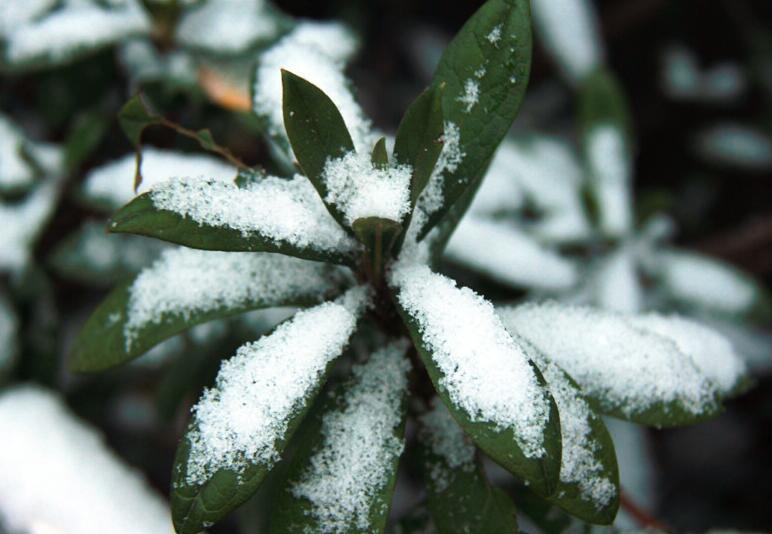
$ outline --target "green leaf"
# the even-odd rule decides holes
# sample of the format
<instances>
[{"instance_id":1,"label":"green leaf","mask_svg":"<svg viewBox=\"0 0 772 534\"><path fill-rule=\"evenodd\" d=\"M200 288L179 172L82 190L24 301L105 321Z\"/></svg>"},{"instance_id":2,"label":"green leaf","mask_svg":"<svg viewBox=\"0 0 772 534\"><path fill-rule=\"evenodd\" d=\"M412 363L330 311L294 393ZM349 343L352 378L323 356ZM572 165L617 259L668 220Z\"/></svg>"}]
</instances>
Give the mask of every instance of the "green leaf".
<instances>
[{"instance_id":1,"label":"green leaf","mask_svg":"<svg viewBox=\"0 0 772 534\"><path fill-rule=\"evenodd\" d=\"M227 299L223 298L223 280L218 277L217 266L221 260L224 264L220 270L226 273L228 257L204 259L192 251L181 249L167 252L158 271L154 266L142 272L144 282L159 287L172 286L170 270L183 271L193 279L210 283L199 282L196 291L201 303L197 306L167 304L167 309L157 317L145 320L132 319L132 290L138 283L137 278L113 290L88 319L75 341L71 356L71 369L80 372L100 371L121 364L141 355L160 342L201 323L255 309L279 306L305 306L315 304L339 292L344 284L339 272L329 266L269 255L255 255L244 259L244 272L256 272L255 282L240 282L239 294L229 294Z\"/></svg>"},{"instance_id":2,"label":"green leaf","mask_svg":"<svg viewBox=\"0 0 772 534\"><path fill-rule=\"evenodd\" d=\"M546 534L563 534L568 531L569 527L577 527L577 521L561 510L553 506L548 502L534 493L526 487L517 487L512 490L514 500L519 510L532 521Z\"/></svg>"},{"instance_id":3,"label":"green leaf","mask_svg":"<svg viewBox=\"0 0 772 534\"><path fill-rule=\"evenodd\" d=\"M273 252L318 261L325 261L345 265L354 265L356 260L352 254L310 248L299 248L288 242L267 237L257 231L246 233L230 227L201 224L190 218L170 210L159 209L154 204L149 192L137 197L113 215L109 227L111 232L136 234L151 237L197 249L229 251L264 252Z\"/></svg>"},{"instance_id":4,"label":"green leaf","mask_svg":"<svg viewBox=\"0 0 772 534\"><path fill-rule=\"evenodd\" d=\"M438 533L445 534L463 534L514 533L518 532L515 506L504 492L489 485L474 447L442 405L436 398L433 410L421 417L422 426L419 433L422 443L420 448L429 509Z\"/></svg>"},{"instance_id":5,"label":"green leaf","mask_svg":"<svg viewBox=\"0 0 772 534\"><path fill-rule=\"evenodd\" d=\"M386 147L386 137L381 137L375 145L372 152L371 156L371 160L375 168L380 169L384 169L388 168L389 164L388 153Z\"/></svg>"},{"instance_id":6,"label":"green leaf","mask_svg":"<svg viewBox=\"0 0 772 534\"><path fill-rule=\"evenodd\" d=\"M318 87L286 70L282 70L283 100L284 122L292 148L303 172L311 180L323 200L327 195L327 188L322 178L326 162L330 159L338 158L354 150L353 142L340 113L332 100ZM333 205L325 203L330 212L345 229L345 215Z\"/></svg>"},{"instance_id":7,"label":"green leaf","mask_svg":"<svg viewBox=\"0 0 772 534\"><path fill-rule=\"evenodd\" d=\"M402 230L402 226L397 221L376 217L356 219L352 225L353 231L366 250L366 261L370 269L369 273L371 281L376 282L380 280L386 262L391 256L391 252Z\"/></svg>"},{"instance_id":8,"label":"green leaf","mask_svg":"<svg viewBox=\"0 0 772 534\"><path fill-rule=\"evenodd\" d=\"M467 22L447 48L434 75L434 86L445 84L442 105L445 123L446 148L449 123L456 127L460 136L458 150L463 156L454 170L447 170L443 173L441 187L443 199L443 206L430 214L420 233L421 238L441 219L468 188L481 177L481 173L512 124L521 104L529 80L532 44L529 1L525 0L488 0Z\"/></svg>"},{"instance_id":9,"label":"green leaf","mask_svg":"<svg viewBox=\"0 0 772 534\"><path fill-rule=\"evenodd\" d=\"M600 125L610 125L619 129L625 139L629 153L632 149L632 127L628 104L622 88L611 71L603 67L599 67L585 78L580 86L579 101L579 116L583 138L592 129Z\"/></svg>"},{"instance_id":10,"label":"green leaf","mask_svg":"<svg viewBox=\"0 0 772 534\"><path fill-rule=\"evenodd\" d=\"M127 101L121 109L118 115L119 123L122 129L133 145L138 148L141 144L142 134L146 127L159 123L160 117L156 113L152 112L143 100L141 95L137 94Z\"/></svg>"},{"instance_id":11,"label":"green leaf","mask_svg":"<svg viewBox=\"0 0 772 534\"><path fill-rule=\"evenodd\" d=\"M407 164L413 166L413 174L411 180L411 206L415 206L419 196L428 182L443 146L442 136L444 132L442 100L445 85L441 84L429 87L410 105L401 121L396 134L394 150L394 156L399 164Z\"/></svg>"},{"instance_id":12,"label":"green leaf","mask_svg":"<svg viewBox=\"0 0 772 534\"><path fill-rule=\"evenodd\" d=\"M334 532L384 532L404 441L408 361L405 357L406 343L395 342L374 353L367 362L354 366L352 378L332 389L308 426L299 447L279 485L268 532L278 534L290 532L330 532L335 524Z\"/></svg>"},{"instance_id":13,"label":"green leaf","mask_svg":"<svg viewBox=\"0 0 772 534\"><path fill-rule=\"evenodd\" d=\"M74 121L68 133L64 149L65 157L65 165L67 169L75 169L97 148L107 132L109 127L108 116L100 108L80 115Z\"/></svg>"}]
</instances>

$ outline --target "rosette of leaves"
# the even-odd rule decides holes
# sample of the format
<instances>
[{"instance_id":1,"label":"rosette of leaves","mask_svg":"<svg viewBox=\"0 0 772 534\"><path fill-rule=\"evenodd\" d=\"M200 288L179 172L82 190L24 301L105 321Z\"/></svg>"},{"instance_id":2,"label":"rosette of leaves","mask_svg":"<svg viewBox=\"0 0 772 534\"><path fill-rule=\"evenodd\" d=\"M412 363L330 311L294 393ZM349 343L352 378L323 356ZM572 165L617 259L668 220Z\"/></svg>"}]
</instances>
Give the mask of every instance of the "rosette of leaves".
<instances>
[{"instance_id":1,"label":"rosette of leaves","mask_svg":"<svg viewBox=\"0 0 772 534\"><path fill-rule=\"evenodd\" d=\"M223 363L213 388L206 390L195 407L175 459L171 496L172 516L178 533L194 533L221 519L252 496L275 465L276 506L271 509L269 532L384 532L408 417L421 418L422 461L434 523L442 532L517 531L513 501L489 484L479 466L479 450L529 485L538 497L590 523L611 523L620 501L614 448L598 413L609 413L653 425L686 424L717 412L719 390L673 342L619 321L641 339L644 356L626 370L638 379L648 357L677 358L704 395L694 399L676 385L666 392L649 382L638 397L622 395L616 387L560 367L558 355L540 350L544 340L521 329L533 310L501 318L486 299L431 270L435 259L468 206L495 151L515 117L527 85L531 52L529 5L525 0L489 0L468 20L443 55L431 85L409 106L398 128L392 151L383 138L364 149L354 141L335 102L320 88L287 70L282 72L284 127L300 173L290 178L242 169L235 182L181 178L164 181L131 201L111 218L110 231L148 236L181 245L111 293L90 318L74 344L71 367L80 372L94 372L127 362L169 337L201 323L255 309L288 305L306 308ZM432 403L432 412L407 413L410 393ZM331 378L334 365L350 360L348 344L363 358L350 366L340 365L342 379ZM129 118L137 137L148 117L136 112ZM590 343L573 327L569 343ZM557 311L558 319L569 321L574 310Z\"/></svg>"}]
</instances>

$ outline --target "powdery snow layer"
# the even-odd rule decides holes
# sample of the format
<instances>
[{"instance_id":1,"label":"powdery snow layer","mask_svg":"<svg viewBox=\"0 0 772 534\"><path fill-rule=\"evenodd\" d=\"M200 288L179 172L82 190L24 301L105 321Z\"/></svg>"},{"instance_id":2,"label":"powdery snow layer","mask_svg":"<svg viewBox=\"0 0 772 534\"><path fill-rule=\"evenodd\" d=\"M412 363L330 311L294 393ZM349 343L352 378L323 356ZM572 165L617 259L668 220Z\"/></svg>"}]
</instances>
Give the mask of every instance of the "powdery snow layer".
<instances>
[{"instance_id":1,"label":"powdery snow layer","mask_svg":"<svg viewBox=\"0 0 772 534\"><path fill-rule=\"evenodd\" d=\"M209 0L200 6L195 6L184 13L177 27L176 38L183 45L201 48L223 53L237 53L245 51L255 43L275 37L279 29L275 18L266 9L266 0Z\"/></svg>"},{"instance_id":2,"label":"powdery snow layer","mask_svg":"<svg viewBox=\"0 0 772 534\"><path fill-rule=\"evenodd\" d=\"M5 55L8 63L19 63L42 59L53 61L65 60L74 53L111 44L129 36L148 33L150 29L150 22L147 16L136 0L130 0L120 7L104 8L95 3L71 2L39 19L17 27L6 35L7 39Z\"/></svg>"},{"instance_id":3,"label":"powdery snow layer","mask_svg":"<svg viewBox=\"0 0 772 534\"><path fill-rule=\"evenodd\" d=\"M33 169L29 165L22 157L20 151L25 140L23 135L8 118L0 113L0 161L2 164L0 167L0 190L23 187L31 183L34 177Z\"/></svg>"},{"instance_id":4,"label":"powdery snow layer","mask_svg":"<svg viewBox=\"0 0 772 534\"><path fill-rule=\"evenodd\" d=\"M13 532L80 534L101 534L107 529L114 534L171 534L173 529L167 506L135 470L129 467L107 448L97 431L76 419L56 396L37 387L25 386L8 390L0 396L0 427L4 430L0 446L0 523Z\"/></svg>"},{"instance_id":5,"label":"powdery snow layer","mask_svg":"<svg viewBox=\"0 0 772 534\"><path fill-rule=\"evenodd\" d=\"M564 290L576 284L578 276L577 268L573 263L541 244L524 231L507 222L484 219L471 214L464 218L454 232L445 250L446 256L453 261L479 270L500 282L517 287L527 287L546 290Z\"/></svg>"},{"instance_id":6,"label":"powdery snow layer","mask_svg":"<svg viewBox=\"0 0 772 534\"><path fill-rule=\"evenodd\" d=\"M404 440L395 434L403 419L402 404L407 388L407 374L410 368L409 360L405 357L407 342L395 342L375 352L366 363L354 366L352 384L338 400L343 407L324 414L321 429L323 440L321 446L310 459L309 466L290 489L295 498L307 499L311 504L310 514L318 522L318 531L331 534L344 533L354 530L365 532L370 530L370 512L393 474L394 464L404 448Z\"/></svg>"},{"instance_id":7,"label":"powdery snow layer","mask_svg":"<svg viewBox=\"0 0 772 534\"><path fill-rule=\"evenodd\" d=\"M722 393L730 393L747 371L744 361L735 351L729 340L718 332L697 322L673 315L668 316L652 313L630 319L635 326L660 335L673 341L682 352L690 356L700 371L717 385Z\"/></svg>"},{"instance_id":8,"label":"powdery snow layer","mask_svg":"<svg viewBox=\"0 0 772 534\"><path fill-rule=\"evenodd\" d=\"M209 179L226 183L235 181L237 171L234 167L216 158L204 155L148 147L143 149L141 170L142 182L136 194L142 193L173 178L186 178ZM135 196L134 187L136 164L135 154L131 153L91 171L86 177L83 188L84 194L93 201L104 204L111 209L117 209L132 200Z\"/></svg>"},{"instance_id":9,"label":"powdery snow layer","mask_svg":"<svg viewBox=\"0 0 772 534\"><path fill-rule=\"evenodd\" d=\"M327 160L321 178L328 190L324 201L337 207L345 216L346 222L350 225L359 218L378 217L400 222L410 209L410 186L412 167L408 165L391 165L383 169L375 168L368 152L350 152L339 158Z\"/></svg>"},{"instance_id":10,"label":"powdery snow layer","mask_svg":"<svg viewBox=\"0 0 772 534\"><path fill-rule=\"evenodd\" d=\"M297 247L344 254L356 249L356 242L348 236L327 211L316 191L306 177L297 175L289 180L276 177L267 177L241 188L232 183L225 183L209 179L172 179L152 189L150 193L154 206L159 209L172 211L203 225L239 230L245 236L257 234L277 244L284 243Z\"/></svg>"},{"instance_id":11,"label":"powdery snow layer","mask_svg":"<svg viewBox=\"0 0 772 534\"><path fill-rule=\"evenodd\" d=\"M451 481L452 473L455 469L469 473L475 469L475 447L457 423L439 398L435 397L432 401L431 409L420 416L421 427L419 433L420 438L437 458L430 466L429 475L438 492L444 491Z\"/></svg>"},{"instance_id":12,"label":"powdery snow layer","mask_svg":"<svg viewBox=\"0 0 772 534\"><path fill-rule=\"evenodd\" d=\"M340 272L325 264L298 259L276 254L204 251L186 248L166 250L152 266L143 270L129 288L129 298L124 333L128 346L148 324L158 323L170 315L188 317L192 314L222 309L232 309L247 306L251 303L291 301L299 296L312 300L314 295L320 298L340 285L343 279Z\"/></svg>"},{"instance_id":13,"label":"powdery snow layer","mask_svg":"<svg viewBox=\"0 0 772 534\"><path fill-rule=\"evenodd\" d=\"M624 246L604 260L593 274L590 282L594 296L595 304L604 309L625 313L633 313L640 312L643 307L643 294L637 271L637 259L634 253L634 248L630 246Z\"/></svg>"},{"instance_id":14,"label":"powdery snow layer","mask_svg":"<svg viewBox=\"0 0 772 534\"><path fill-rule=\"evenodd\" d=\"M390 273L390 283L398 289L398 303L416 323L420 333L421 342L442 374L439 385L445 389L452 402L466 413L471 420L487 422L501 429L512 429L520 447L528 458L544 456L543 434L549 415L549 404L528 361L529 355L507 332L490 303L468 288L458 288L453 280L432 272L427 266L411 264L397 264Z\"/></svg>"},{"instance_id":15,"label":"powdery snow layer","mask_svg":"<svg viewBox=\"0 0 772 534\"><path fill-rule=\"evenodd\" d=\"M357 44L355 38L343 25L332 23L302 22L289 34L261 55L255 78L253 110L259 115L268 118L271 135L285 137L282 90L281 69L288 70L320 88L335 104L342 116L357 150L369 154L376 139L371 132L371 125L351 92L348 80L344 74L345 62L356 52Z\"/></svg>"},{"instance_id":16,"label":"powdery snow layer","mask_svg":"<svg viewBox=\"0 0 772 534\"><path fill-rule=\"evenodd\" d=\"M739 123L720 123L701 131L695 140L695 146L700 155L707 159L724 165L728 165L756 171L769 170L772 166L772 139L761 130L757 129L752 126Z\"/></svg>"},{"instance_id":17,"label":"powdery snow layer","mask_svg":"<svg viewBox=\"0 0 772 534\"><path fill-rule=\"evenodd\" d=\"M565 373L552 361L539 354L533 361L539 368L548 384L551 393L557 405L560 416L561 435L563 445L562 449L560 478L561 482L578 486L581 497L592 503L599 509L609 505L617 495L617 489L613 482L604 474L604 467L597 458L599 451L598 443L593 440L591 423L598 418L575 385L571 384Z\"/></svg>"},{"instance_id":18,"label":"powdery snow layer","mask_svg":"<svg viewBox=\"0 0 772 534\"><path fill-rule=\"evenodd\" d=\"M57 0L27 0L23 1L8 1L0 2L0 36L5 36L17 28L26 24L45 13L57 4Z\"/></svg>"},{"instance_id":19,"label":"powdery snow layer","mask_svg":"<svg viewBox=\"0 0 772 534\"><path fill-rule=\"evenodd\" d=\"M593 188L598 200L600 212L601 226L606 233L614 235L621 235L629 232L632 227L633 219L631 193L631 170L625 142L621 132L617 127L609 125L601 125L593 128L587 135L586 146L589 169L593 180Z\"/></svg>"},{"instance_id":20,"label":"powdery snow layer","mask_svg":"<svg viewBox=\"0 0 772 534\"><path fill-rule=\"evenodd\" d=\"M622 315L586 307L563 305L552 302L526 304L498 311L509 329L532 343L545 355L562 367L582 388L588 395L599 399L605 408L618 410L628 416L638 414L658 404L679 403L688 413L699 414L713 405L717 386L695 366L690 355L684 354L672 340L637 326L629 318Z\"/></svg>"},{"instance_id":21,"label":"powdery snow layer","mask_svg":"<svg viewBox=\"0 0 772 534\"><path fill-rule=\"evenodd\" d=\"M290 419L299 412L317 389L329 363L342 352L355 328L358 317L366 300L366 294L361 287L348 292L348 298L326 303L298 313L267 336L238 348L236 355L222 364L214 388L207 389L192 410L194 430L188 434L190 448L185 481L190 485L202 484L222 468L240 473L251 464L271 466L280 458L275 443L284 437Z\"/></svg>"},{"instance_id":22,"label":"powdery snow layer","mask_svg":"<svg viewBox=\"0 0 772 534\"><path fill-rule=\"evenodd\" d=\"M704 256L683 252L670 251L659 253L655 259L655 268L667 292L677 299L702 308L711 309L726 313L734 314L746 312L754 305L758 297L758 289L749 278L733 268Z\"/></svg>"},{"instance_id":23,"label":"powdery snow layer","mask_svg":"<svg viewBox=\"0 0 772 534\"><path fill-rule=\"evenodd\" d=\"M604 51L600 36L597 16L590 0L534 0L531 5L534 22L545 46L553 56L566 76L574 83L579 83L584 76L604 62Z\"/></svg>"}]
</instances>

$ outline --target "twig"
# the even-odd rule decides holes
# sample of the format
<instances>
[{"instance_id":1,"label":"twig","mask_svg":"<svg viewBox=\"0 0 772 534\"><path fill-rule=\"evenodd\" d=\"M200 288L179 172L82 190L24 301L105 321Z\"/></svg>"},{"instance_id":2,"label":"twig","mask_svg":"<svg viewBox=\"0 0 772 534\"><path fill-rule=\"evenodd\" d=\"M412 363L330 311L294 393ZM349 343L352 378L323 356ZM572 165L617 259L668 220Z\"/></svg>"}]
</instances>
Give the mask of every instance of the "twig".
<instances>
[{"instance_id":1,"label":"twig","mask_svg":"<svg viewBox=\"0 0 772 534\"><path fill-rule=\"evenodd\" d=\"M230 150L216 143L212 139L212 143L207 143L207 149L221 156L238 168L244 170L251 168L238 158L232 154ZM175 131L181 135L193 139L201 144L201 137L200 133L182 126L174 122L169 120L160 114L157 119L158 123Z\"/></svg>"},{"instance_id":2,"label":"twig","mask_svg":"<svg viewBox=\"0 0 772 534\"><path fill-rule=\"evenodd\" d=\"M633 501L627 492L623 490L620 493L620 502L621 506L641 527L648 528L652 528L664 531L671 531L673 530L664 523L657 519L650 513Z\"/></svg>"}]
</instances>

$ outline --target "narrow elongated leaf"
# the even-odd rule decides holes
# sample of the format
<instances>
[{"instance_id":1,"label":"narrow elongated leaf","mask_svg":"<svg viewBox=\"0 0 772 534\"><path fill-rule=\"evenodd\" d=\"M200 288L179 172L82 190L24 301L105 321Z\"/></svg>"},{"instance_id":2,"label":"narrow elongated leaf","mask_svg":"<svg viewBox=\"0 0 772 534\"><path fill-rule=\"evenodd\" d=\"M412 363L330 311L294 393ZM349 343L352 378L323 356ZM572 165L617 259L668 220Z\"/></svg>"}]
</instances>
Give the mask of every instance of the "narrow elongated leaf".
<instances>
[{"instance_id":1,"label":"narrow elongated leaf","mask_svg":"<svg viewBox=\"0 0 772 534\"><path fill-rule=\"evenodd\" d=\"M435 399L433 409L421 417L422 426L419 435L422 441L421 453L427 490L428 506L438 533L445 534L459 534L514 533L518 532L515 506L505 493L489 485L474 447L439 399Z\"/></svg>"},{"instance_id":2,"label":"narrow elongated leaf","mask_svg":"<svg viewBox=\"0 0 772 534\"><path fill-rule=\"evenodd\" d=\"M112 232L140 234L195 248L208 250L276 252L308 259L352 265L358 245L336 223L328 214L313 188L304 177L297 176L291 180L272 177L239 186L214 180L190 179L173 179L136 198L113 216L110 226Z\"/></svg>"},{"instance_id":3,"label":"narrow elongated leaf","mask_svg":"<svg viewBox=\"0 0 772 534\"><path fill-rule=\"evenodd\" d=\"M75 371L88 372L99 371L125 362L141 355L162 341L199 323L253 309L276 306L303 306L313 304L338 292L344 279L339 271L329 266L270 254L225 253L205 252L187 249L167 250L161 258L130 282L116 288L93 313L76 339L72 352L71 366Z\"/></svg>"},{"instance_id":4,"label":"narrow elongated leaf","mask_svg":"<svg viewBox=\"0 0 772 534\"><path fill-rule=\"evenodd\" d=\"M332 100L318 87L286 70L282 70L284 122L291 145L299 164L323 199L327 196L327 188L322 178L326 162L330 159L338 158L354 150L353 142L340 113ZM343 213L333 205L326 204L329 211L345 228Z\"/></svg>"},{"instance_id":5,"label":"narrow elongated leaf","mask_svg":"<svg viewBox=\"0 0 772 534\"><path fill-rule=\"evenodd\" d=\"M179 534L192 534L221 519L251 496L265 476L280 458L285 447L322 387L333 362L345 347L364 306L364 292L360 287L339 302L323 304L298 314L291 320L281 325L271 334L241 347L233 358L223 364L217 378L215 388L206 391L193 410L193 418L177 452L173 474L171 508L175 528Z\"/></svg>"},{"instance_id":6,"label":"narrow elongated leaf","mask_svg":"<svg viewBox=\"0 0 772 534\"><path fill-rule=\"evenodd\" d=\"M444 85L442 106L445 123L445 144L440 161L428 186L437 179L436 188L442 195L442 205L425 206L426 216L420 236L424 235L442 218L465 191L477 180L514 120L521 103L529 79L532 45L529 1L525 0L488 0L467 22L447 48L434 75L434 86Z\"/></svg>"},{"instance_id":7,"label":"narrow elongated leaf","mask_svg":"<svg viewBox=\"0 0 772 534\"><path fill-rule=\"evenodd\" d=\"M396 342L374 353L367 362L354 367L352 380L332 391L310 428L293 459L281 484L269 529L269 533L308 532L384 532L400 456L404 445L405 407L409 361L404 357L407 342Z\"/></svg>"},{"instance_id":8,"label":"narrow elongated leaf","mask_svg":"<svg viewBox=\"0 0 772 534\"><path fill-rule=\"evenodd\" d=\"M439 396L445 402L453 416L478 446L504 467L546 494L551 494L556 486L560 467L561 441L557 408L538 369L529 361L530 345L520 345L507 332L490 304L467 288L457 288L452 280L431 272L427 267L414 265L399 265L391 271L390 282L396 293L396 304Z\"/></svg>"}]
</instances>

